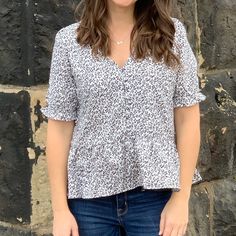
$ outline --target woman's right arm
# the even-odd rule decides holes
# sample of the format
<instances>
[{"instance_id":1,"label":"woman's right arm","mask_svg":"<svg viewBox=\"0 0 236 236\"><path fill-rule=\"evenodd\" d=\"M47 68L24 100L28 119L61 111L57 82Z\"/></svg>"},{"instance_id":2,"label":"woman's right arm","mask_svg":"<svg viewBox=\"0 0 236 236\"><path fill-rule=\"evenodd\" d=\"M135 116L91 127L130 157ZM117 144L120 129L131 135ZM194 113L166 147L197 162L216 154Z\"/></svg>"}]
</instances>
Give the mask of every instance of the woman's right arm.
<instances>
[{"instance_id":1,"label":"woman's right arm","mask_svg":"<svg viewBox=\"0 0 236 236\"><path fill-rule=\"evenodd\" d=\"M48 120L47 137L46 150L48 170L48 174L50 183L52 203L52 208L54 213L59 211L63 211L68 210L67 199L67 162L70 145L73 130L74 126L74 121L61 121L49 119Z\"/></svg>"},{"instance_id":2,"label":"woman's right arm","mask_svg":"<svg viewBox=\"0 0 236 236\"><path fill-rule=\"evenodd\" d=\"M48 167L48 172L50 183L53 214L53 236L71 236L71 231L73 236L78 236L78 227L76 223L76 220L69 210L67 203L67 159L68 159L74 125L77 118L77 112L79 105L77 94L77 86L72 71L69 54L71 42L71 32L70 28L66 27L61 29L56 33L55 38L52 55L48 90L46 96L46 106L42 107L41 111L48 119L47 137L46 146L46 151Z\"/></svg>"},{"instance_id":3,"label":"woman's right arm","mask_svg":"<svg viewBox=\"0 0 236 236\"><path fill-rule=\"evenodd\" d=\"M46 146L46 153L47 159L48 173L50 185L52 203L53 215L54 219L53 226L53 235L56 236L78 236L78 226L74 217L71 213L68 206L67 201L67 165L68 157L70 146L74 125L74 121L63 121L48 119L47 137Z\"/></svg>"}]
</instances>

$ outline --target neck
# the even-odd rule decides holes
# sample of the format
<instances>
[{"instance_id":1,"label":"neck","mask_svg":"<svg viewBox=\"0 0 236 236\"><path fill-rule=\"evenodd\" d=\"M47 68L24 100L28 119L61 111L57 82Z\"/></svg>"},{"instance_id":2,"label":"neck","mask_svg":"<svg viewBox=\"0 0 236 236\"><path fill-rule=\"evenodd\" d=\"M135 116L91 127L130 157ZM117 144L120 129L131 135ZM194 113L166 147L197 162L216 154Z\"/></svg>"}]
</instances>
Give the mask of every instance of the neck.
<instances>
[{"instance_id":1,"label":"neck","mask_svg":"<svg viewBox=\"0 0 236 236\"><path fill-rule=\"evenodd\" d=\"M112 1L108 0L108 5L109 13L108 22L112 27L117 28L123 29L127 27L127 25L133 25L134 23L134 8L135 4L131 4L130 6L120 6L116 4Z\"/></svg>"}]
</instances>

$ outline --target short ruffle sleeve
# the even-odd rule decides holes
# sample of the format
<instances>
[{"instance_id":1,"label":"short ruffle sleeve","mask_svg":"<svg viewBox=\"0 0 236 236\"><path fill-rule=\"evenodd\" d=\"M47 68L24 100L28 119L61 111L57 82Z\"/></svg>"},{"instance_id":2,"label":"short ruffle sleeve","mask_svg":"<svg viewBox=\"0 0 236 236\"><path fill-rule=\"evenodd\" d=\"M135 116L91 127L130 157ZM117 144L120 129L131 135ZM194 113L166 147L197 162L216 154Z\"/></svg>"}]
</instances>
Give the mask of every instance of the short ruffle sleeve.
<instances>
[{"instance_id":1,"label":"short ruffle sleeve","mask_svg":"<svg viewBox=\"0 0 236 236\"><path fill-rule=\"evenodd\" d=\"M41 108L41 112L47 117L51 119L67 121L76 120L77 114L78 99L76 91L76 85L73 77L71 71L70 63L68 57L68 37L65 37L63 30L61 28L56 34L52 54L49 81L49 85L46 96L46 106Z\"/></svg>"},{"instance_id":2,"label":"short ruffle sleeve","mask_svg":"<svg viewBox=\"0 0 236 236\"><path fill-rule=\"evenodd\" d=\"M177 74L175 90L173 98L173 106L175 107L190 106L200 102L206 99L206 97L200 90L198 76L197 74L198 68L197 60L194 54L187 37L187 33L185 28L183 24L180 20L176 19L175 23L176 29L176 41L182 67L180 66Z\"/></svg>"}]
</instances>

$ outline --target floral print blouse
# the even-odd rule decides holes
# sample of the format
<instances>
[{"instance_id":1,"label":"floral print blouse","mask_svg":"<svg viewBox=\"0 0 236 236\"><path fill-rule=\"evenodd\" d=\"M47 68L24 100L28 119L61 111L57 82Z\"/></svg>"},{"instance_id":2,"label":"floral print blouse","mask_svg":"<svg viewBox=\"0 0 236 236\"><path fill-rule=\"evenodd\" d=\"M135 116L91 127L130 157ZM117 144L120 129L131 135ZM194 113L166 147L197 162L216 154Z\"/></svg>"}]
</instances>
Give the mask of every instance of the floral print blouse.
<instances>
[{"instance_id":1,"label":"floral print blouse","mask_svg":"<svg viewBox=\"0 0 236 236\"><path fill-rule=\"evenodd\" d=\"M140 60L135 60L131 55L121 69L111 58L101 56L97 58L93 57L90 46L81 46L76 41L76 30L80 22L76 22L62 28L56 33L52 56L48 91L46 97L46 105L41 108L41 112L50 119L75 122L67 163L68 177L68 198L92 198L112 195L141 186L143 190L148 189L160 190L165 189L180 190L180 162L175 140L174 115L174 108L194 105L206 99L205 95L200 91L197 73L197 61L188 41L186 30L182 22L176 18L172 17L176 31L174 41L173 51L179 53L183 67L176 71L166 66L163 61L157 63L149 56ZM203 179L196 168L192 181L193 185Z\"/></svg>"}]
</instances>

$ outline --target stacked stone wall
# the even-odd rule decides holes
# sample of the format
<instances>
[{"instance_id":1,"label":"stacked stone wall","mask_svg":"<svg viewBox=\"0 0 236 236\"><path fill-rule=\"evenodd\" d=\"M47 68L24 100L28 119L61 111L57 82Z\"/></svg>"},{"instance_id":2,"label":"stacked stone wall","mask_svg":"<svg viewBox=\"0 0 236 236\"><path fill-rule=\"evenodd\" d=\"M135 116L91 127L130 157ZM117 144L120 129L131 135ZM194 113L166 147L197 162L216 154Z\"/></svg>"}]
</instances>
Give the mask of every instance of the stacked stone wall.
<instances>
[{"instance_id":1,"label":"stacked stone wall","mask_svg":"<svg viewBox=\"0 0 236 236\"><path fill-rule=\"evenodd\" d=\"M29 235L51 235L52 229L52 216L49 185L45 152L45 146L47 119L41 115L40 109L45 103L45 96L48 86L49 70L54 37L56 32L61 28L75 22L74 15L75 8L79 1L73 0L62 1L56 0L28 0L24 1L16 0L0 0L0 130L0 236ZM200 104L201 114L201 144L198 167L204 179L203 182L192 187L190 203L190 218L187 236L236 236L236 14L236 0L178 0L175 4L173 15L181 20L186 27L190 44L199 62L199 82L203 93L207 95L207 99Z\"/></svg>"}]
</instances>

